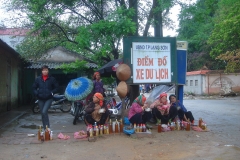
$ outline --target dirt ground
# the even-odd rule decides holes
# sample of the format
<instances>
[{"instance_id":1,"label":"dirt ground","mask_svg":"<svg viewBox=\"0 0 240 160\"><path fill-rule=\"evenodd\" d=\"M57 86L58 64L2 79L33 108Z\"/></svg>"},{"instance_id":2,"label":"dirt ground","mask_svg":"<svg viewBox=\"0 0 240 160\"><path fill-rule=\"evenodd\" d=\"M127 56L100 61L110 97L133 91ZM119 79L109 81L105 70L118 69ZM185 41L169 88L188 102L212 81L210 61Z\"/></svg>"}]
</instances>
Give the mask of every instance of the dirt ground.
<instances>
[{"instance_id":1,"label":"dirt ground","mask_svg":"<svg viewBox=\"0 0 240 160\"><path fill-rule=\"evenodd\" d=\"M69 160L78 159L91 160L95 159L102 160L106 159L123 160L153 160L164 159L179 160L183 159L188 160L234 160L239 159L240 153L240 97L221 98L217 97L203 98L199 97L192 99L187 98L184 100L184 104L188 110L191 110L195 118L195 124L197 124L198 119L201 117L207 124L208 132L186 131L173 131L158 133L156 128L152 128L152 134L137 134L130 136L123 134L104 136L100 137L94 142L89 142L86 140L54 140L50 142L45 142L41 144L20 144L18 145L0 144L0 160L23 160L28 159L33 160L37 159L60 160ZM62 133L84 129L85 125L81 122L74 126L72 124L73 117L69 114L55 113L50 113L50 121L56 134L62 129ZM29 133L30 130L37 133L37 129L28 129L20 127L24 125L37 124L41 123L39 115L33 115L29 113L9 126L1 130L1 137L7 136L14 133Z\"/></svg>"}]
</instances>

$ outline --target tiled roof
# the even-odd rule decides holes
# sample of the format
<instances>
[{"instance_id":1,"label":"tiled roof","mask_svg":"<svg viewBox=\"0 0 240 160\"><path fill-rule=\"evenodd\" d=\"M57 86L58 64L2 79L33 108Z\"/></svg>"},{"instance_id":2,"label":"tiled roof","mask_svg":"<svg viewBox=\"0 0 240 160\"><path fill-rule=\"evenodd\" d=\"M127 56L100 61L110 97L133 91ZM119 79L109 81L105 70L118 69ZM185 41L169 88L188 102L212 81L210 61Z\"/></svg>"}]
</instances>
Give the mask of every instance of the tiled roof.
<instances>
[{"instance_id":1,"label":"tiled roof","mask_svg":"<svg viewBox=\"0 0 240 160\"><path fill-rule=\"evenodd\" d=\"M201 75L205 74L209 72L209 70L198 70L200 71L195 71L187 72L186 75Z\"/></svg>"},{"instance_id":2,"label":"tiled roof","mask_svg":"<svg viewBox=\"0 0 240 160\"><path fill-rule=\"evenodd\" d=\"M30 65L29 65L25 68L32 69L40 69L43 65L47 65L50 69L57 69L59 67L63 64L65 63L61 62L33 62L31 63L30 61ZM98 66L94 63L88 63L86 64L88 68L97 68Z\"/></svg>"},{"instance_id":3,"label":"tiled roof","mask_svg":"<svg viewBox=\"0 0 240 160\"><path fill-rule=\"evenodd\" d=\"M29 29L25 29L11 28L7 28L5 29L0 29L0 35L5 35L20 36L26 36L27 34L27 32L31 31Z\"/></svg>"}]
</instances>

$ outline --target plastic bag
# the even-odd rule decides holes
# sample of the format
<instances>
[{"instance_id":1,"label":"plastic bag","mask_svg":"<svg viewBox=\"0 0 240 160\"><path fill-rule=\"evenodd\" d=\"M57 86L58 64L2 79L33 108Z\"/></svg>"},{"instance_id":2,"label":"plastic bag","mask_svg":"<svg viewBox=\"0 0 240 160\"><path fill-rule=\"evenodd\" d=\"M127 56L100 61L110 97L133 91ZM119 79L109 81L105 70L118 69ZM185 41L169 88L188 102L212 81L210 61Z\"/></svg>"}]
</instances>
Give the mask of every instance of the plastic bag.
<instances>
[{"instance_id":1,"label":"plastic bag","mask_svg":"<svg viewBox=\"0 0 240 160\"><path fill-rule=\"evenodd\" d=\"M124 117L124 124L126 125L130 125L130 121L129 121L128 117Z\"/></svg>"},{"instance_id":2,"label":"plastic bag","mask_svg":"<svg viewBox=\"0 0 240 160\"><path fill-rule=\"evenodd\" d=\"M74 133L74 137L75 139L79 139L86 138L87 137L87 133L84 131L82 130Z\"/></svg>"},{"instance_id":3,"label":"plastic bag","mask_svg":"<svg viewBox=\"0 0 240 160\"><path fill-rule=\"evenodd\" d=\"M134 129L129 129L128 127L124 127L123 130L124 133L130 135L136 132L135 131Z\"/></svg>"},{"instance_id":4,"label":"plastic bag","mask_svg":"<svg viewBox=\"0 0 240 160\"><path fill-rule=\"evenodd\" d=\"M59 140L60 139L66 140L70 138L70 136L62 134L63 133L59 133L58 136Z\"/></svg>"}]
</instances>

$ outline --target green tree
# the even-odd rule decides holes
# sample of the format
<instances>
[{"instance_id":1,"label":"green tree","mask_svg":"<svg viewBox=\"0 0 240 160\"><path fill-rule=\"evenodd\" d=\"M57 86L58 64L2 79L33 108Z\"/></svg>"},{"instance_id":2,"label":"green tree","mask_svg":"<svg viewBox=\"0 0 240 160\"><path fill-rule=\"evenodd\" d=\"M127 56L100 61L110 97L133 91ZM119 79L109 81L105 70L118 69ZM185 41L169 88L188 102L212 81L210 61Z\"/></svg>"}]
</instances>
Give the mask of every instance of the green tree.
<instances>
[{"instance_id":1,"label":"green tree","mask_svg":"<svg viewBox=\"0 0 240 160\"><path fill-rule=\"evenodd\" d=\"M161 30L163 26L171 27L171 21L168 16L169 14L169 9L179 1L175 0L155 0L160 6L155 5L151 0L87 0L80 1L74 0L12 0L11 6L11 10L22 11L27 14L28 19L28 23L23 23L25 27L31 28L31 32L28 37L18 49L19 52L26 58L39 58L46 50L59 45L66 47L68 49L83 55L99 63L100 65L114 59L118 59L121 52L121 41L123 36L130 35L137 33L138 35L149 36L149 26L159 26ZM163 15L160 23L154 19L154 15L159 14ZM133 16L135 19L133 22Z\"/></svg>"},{"instance_id":2,"label":"green tree","mask_svg":"<svg viewBox=\"0 0 240 160\"><path fill-rule=\"evenodd\" d=\"M215 18L215 25L212 33L208 41L209 46L210 44L211 50L210 55L214 58L222 60L227 64L225 68L227 72L234 72L235 70L239 70L240 66L240 61L239 63L240 55L240 51L239 53L240 45L240 9L239 11L240 5L240 1L236 0L221 0L219 3L219 8L217 14Z\"/></svg>"},{"instance_id":3,"label":"green tree","mask_svg":"<svg viewBox=\"0 0 240 160\"><path fill-rule=\"evenodd\" d=\"M209 56L210 49L207 43L207 41L209 37L210 36L214 26L214 22L213 19L217 9L218 9L217 2L218 4L218 0L198 0L195 4L189 5L184 5L179 15L179 29L177 30L179 33L177 39L179 40L183 40L187 41L189 46L188 51L188 61L187 70L189 71L201 69L204 65L205 66L210 69L218 69L222 67L220 62Z\"/></svg>"}]
</instances>

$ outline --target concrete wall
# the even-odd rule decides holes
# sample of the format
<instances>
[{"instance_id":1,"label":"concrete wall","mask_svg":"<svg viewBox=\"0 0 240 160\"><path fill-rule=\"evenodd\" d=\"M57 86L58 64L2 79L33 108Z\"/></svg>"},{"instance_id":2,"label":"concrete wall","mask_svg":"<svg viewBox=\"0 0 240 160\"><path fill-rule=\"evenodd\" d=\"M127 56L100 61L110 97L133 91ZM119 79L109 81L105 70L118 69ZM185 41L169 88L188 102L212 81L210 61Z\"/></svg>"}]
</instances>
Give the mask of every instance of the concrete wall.
<instances>
[{"instance_id":1,"label":"concrete wall","mask_svg":"<svg viewBox=\"0 0 240 160\"><path fill-rule=\"evenodd\" d=\"M202 86L206 85L204 84L205 82L201 79L203 79L201 75L189 75L191 76L187 76L186 79L186 85L184 87L184 93L191 93L189 92L196 94L202 94L202 90L203 90Z\"/></svg>"},{"instance_id":2,"label":"concrete wall","mask_svg":"<svg viewBox=\"0 0 240 160\"><path fill-rule=\"evenodd\" d=\"M21 86L19 86L19 72L21 72L20 63L21 65L20 59L9 52L0 47L0 74L1 72L0 79L0 112L9 110L13 107L16 107L18 104L18 99L19 93L21 89ZM8 89L7 85L10 87L9 90L11 94L9 94L9 104L7 103L8 101L7 96L8 98ZM10 80L9 82L9 77L11 77Z\"/></svg>"},{"instance_id":3,"label":"concrete wall","mask_svg":"<svg viewBox=\"0 0 240 160\"><path fill-rule=\"evenodd\" d=\"M233 91L237 93L240 93L240 73L227 73L229 74L223 73L216 73L218 72L212 73L210 72L205 74L187 75L186 80L187 81L185 86L184 87L184 93L190 93L190 92L198 95L207 94L222 94L225 92L222 90L229 91ZM196 82L198 83L196 86ZM189 84L191 83L192 85Z\"/></svg>"}]
</instances>

